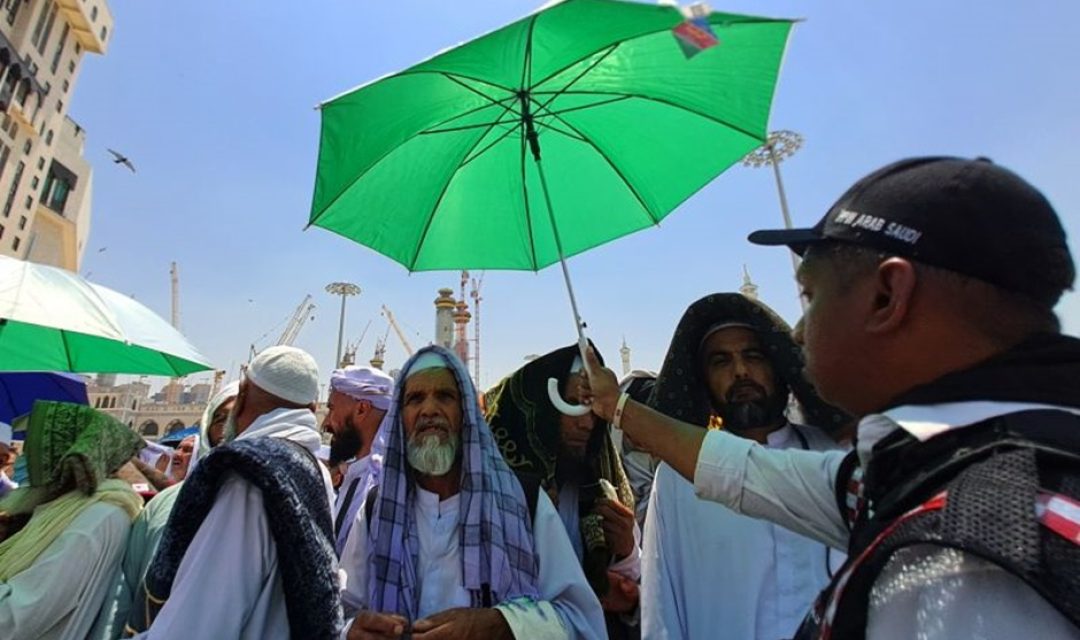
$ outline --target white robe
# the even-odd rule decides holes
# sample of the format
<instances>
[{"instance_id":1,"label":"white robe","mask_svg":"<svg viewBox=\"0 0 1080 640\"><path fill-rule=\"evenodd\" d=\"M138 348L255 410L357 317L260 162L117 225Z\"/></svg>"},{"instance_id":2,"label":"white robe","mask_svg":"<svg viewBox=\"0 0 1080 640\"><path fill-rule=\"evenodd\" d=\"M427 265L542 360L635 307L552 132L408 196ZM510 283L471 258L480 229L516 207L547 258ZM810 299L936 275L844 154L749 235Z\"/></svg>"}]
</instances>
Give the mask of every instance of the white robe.
<instances>
[{"instance_id":1,"label":"white robe","mask_svg":"<svg viewBox=\"0 0 1080 640\"><path fill-rule=\"evenodd\" d=\"M276 639L286 640L290 637L284 592L279 571L277 549L269 527L261 491L238 475L228 473L218 493L213 506L194 537L179 566L169 598L148 631L135 637L153 639L226 638L239 640ZM264 436L288 439L302 445L314 454L320 445L314 414L305 409L279 409L259 417L237 440ZM329 510L333 498L333 490L328 471L320 465Z\"/></svg>"},{"instance_id":2,"label":"white robe","mask_svg":"<svg viewBox=\"0 0 1080 640\"><path fill-rule=\"evenodd\" d=\"M121 507L99 502L86 507L72 522L45 550L30 567L5 582L0 582L0 638L7 640L82 640L89 633L97 615L112 587L125 547L131 520Z\"/></svg>"},{"instance_id":3,"label":"white robe","mask_svg":"<svg viewBox=\"0 0 1080 640\"><path fill-rule=\"evenodd\" d=\"M495 606L504 615L515 637L521 640L539 640L571 638L606 638L605 620L599 602L586 580L558 514L547 495L541 491L538 496L534 537L539 568L538 587L542 600L536 603L520 600L501 603ZM459 526L459 494L440 502L437 495L416 487L416 500L413 511L419 544L418 583L420 590L419 617L425 617L448 609L471 606L471 597L463 586ZM342 555L342 568L349 575L342 597L346 620L346 631L357 613L368 608L368 527L363 509L358 513Z\"/></svg>"},{"instance_id":4,"label":"white robe","mask_svg":"<svg viewBox=\"0 0 1080 640\"><path fill-rule=\"evenodd\" d=\"M844 554L771 523L740 515L721 505L698 499L692 485L663 463L657 470L647 515L642 555L641 613L643 638L690 640L715 636L718 629L723 629L723 637L735 640L775 640L792 637L819 591L829 582L829 568L836 569L843 563ZM802 448L802 443L790 424L768 435L768 448ZM835 449L837 445L820 430L798 426L811 450Z\"/></svg>"},{"instance_id":5,"label":"white robe","mask_svg":"<svg viewBox=\"0 0 1080 640\"><path fill-rule=\"evenodd\" d=\"M880 573L871 590L866 633L867 640L979 638L983 640L1011 640L1028 637L1043 640L1077 639L1080 630L1019 578L970 554L930 545L917 545L893 556ZM703 441L694 478L697 495L720 503L749 516L763 518L836 547L846 546L849 533L836 504L834 487L843 452L773 451L723 432L710 432ZM899 428L923 440L943 431L968 426L999 415L1050 406L982 401L970 401L927 406L904 406L862 418L858 428L858 451L865 464L876 441Z\"/></svg>"},{"instance_id":6,"label":"white robe","mask_svg":"<svg viewBox=\"0 0 1080 640\"><path fill-rule=\"evenodd\" d=\"M340 531L336 531L336 539L335 548L340 556L356 516L357 511L364 501L364 494L362 485L362 479L369 466L370 455L351 461L341 482L333 510L333 522L337 522L343 509L345 510ZM349 504L345 503L346 498L349 497L350 489L353 483L357 483Z\"/></svg>"}]
</instances>

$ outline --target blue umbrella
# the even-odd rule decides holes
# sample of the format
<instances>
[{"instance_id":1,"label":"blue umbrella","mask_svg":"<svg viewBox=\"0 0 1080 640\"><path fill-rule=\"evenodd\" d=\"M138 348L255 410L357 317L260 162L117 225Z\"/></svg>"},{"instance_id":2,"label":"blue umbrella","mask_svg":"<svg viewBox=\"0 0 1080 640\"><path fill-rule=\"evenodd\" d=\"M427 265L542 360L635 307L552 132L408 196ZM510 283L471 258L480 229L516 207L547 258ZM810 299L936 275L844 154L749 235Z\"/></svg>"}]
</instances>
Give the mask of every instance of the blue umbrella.
<instances>
[{"instance_id":1,"label":"blue umbrella","mask_svg":"<svg viewBox=\"0 0 1080 640\"><path fill-rule=\"evenodd\" d=\"M83 378L77 375L61 373L17 372L2 372L0 376L0 421L10 423L16 417L29 413L35 400L48 400L68 402L87 405L88 401L86 384Z\"/></svg>"},{"instance_id":2,"label":"blue umbrella","mask_svg":"<svg viewBox=\"0 0 1080 640\"><path fill-rule=\"evenodd\" d=\"M189 436L195 435L199 435L200 431L199 426L194 426L175 431L164 436L158 440L158 444L174 447L178 446L183 439Z\"/></svg>"}]
</instances>

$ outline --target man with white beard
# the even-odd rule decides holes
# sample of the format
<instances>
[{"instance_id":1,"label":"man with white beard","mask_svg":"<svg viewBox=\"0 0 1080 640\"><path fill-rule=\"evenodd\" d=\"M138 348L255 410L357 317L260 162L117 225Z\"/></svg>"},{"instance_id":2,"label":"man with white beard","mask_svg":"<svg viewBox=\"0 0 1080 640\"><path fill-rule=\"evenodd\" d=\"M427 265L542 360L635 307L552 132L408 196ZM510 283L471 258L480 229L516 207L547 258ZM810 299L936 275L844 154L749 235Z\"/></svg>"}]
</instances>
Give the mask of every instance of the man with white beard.
<instances>
[{"instance_id":1,"label":"man with white beard","mask_svg":"<svg viewBox=\"0 0 1080 640\"><path fill-rule=\"evenodd\" d=\"M524 489L504 461L479 410L475 390L464 366L449 350L433 345L419 352L402 368L384 435L373 453L375 485L359 511L342 555L342 569L349 575L343 596L348 640L372 638L605 638L603 612L580 567L562 523L549 498L535 486Z\"/></svg>"}]
</instances>

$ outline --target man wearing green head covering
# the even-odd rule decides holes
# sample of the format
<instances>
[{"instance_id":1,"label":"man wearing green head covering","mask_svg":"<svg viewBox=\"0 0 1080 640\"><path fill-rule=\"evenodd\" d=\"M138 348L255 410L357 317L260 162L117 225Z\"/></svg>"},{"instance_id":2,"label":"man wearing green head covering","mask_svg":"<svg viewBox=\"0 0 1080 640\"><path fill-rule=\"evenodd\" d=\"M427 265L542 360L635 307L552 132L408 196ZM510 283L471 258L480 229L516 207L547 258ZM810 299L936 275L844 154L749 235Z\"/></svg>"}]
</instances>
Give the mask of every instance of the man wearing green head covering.
<instances>
[{"instance_id":1,"label":"man wearing green head covering","mask_svg":"<svg viewBox=\"0 0 1080 640\"><path fill-rule=\"evenodd\" d=\"M30 415L24 451L30 481L0 501L0 631L5 639L81 639L87 635L106 596L123 553L131 522L141 509L143 500L126 483L111 476L139 450L142 440L122 423L90 407L68 403L37 401Z\"/></svg>"}]
</instances>

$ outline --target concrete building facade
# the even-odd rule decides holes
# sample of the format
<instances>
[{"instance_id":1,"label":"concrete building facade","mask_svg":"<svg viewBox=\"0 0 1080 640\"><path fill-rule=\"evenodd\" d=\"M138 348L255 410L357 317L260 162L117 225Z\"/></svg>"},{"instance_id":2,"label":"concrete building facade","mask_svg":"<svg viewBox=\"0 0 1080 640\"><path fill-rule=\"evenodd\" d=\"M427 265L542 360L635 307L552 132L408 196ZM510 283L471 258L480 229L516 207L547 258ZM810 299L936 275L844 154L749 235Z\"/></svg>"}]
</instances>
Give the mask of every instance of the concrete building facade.
<instances>
[{"instance_id":1,"label":"concrete building facade","mask_svg":"<svg viewBox=\"0 0 1080 640\"><path fill-rule=\"evenodd\" d=\"M66 115L84 56L88 53L105 54L114 22L105 0L0 0L0 254L78 270L90 227L91 169L83 157L85 132Z\"/></svg>"}]
</instances>

